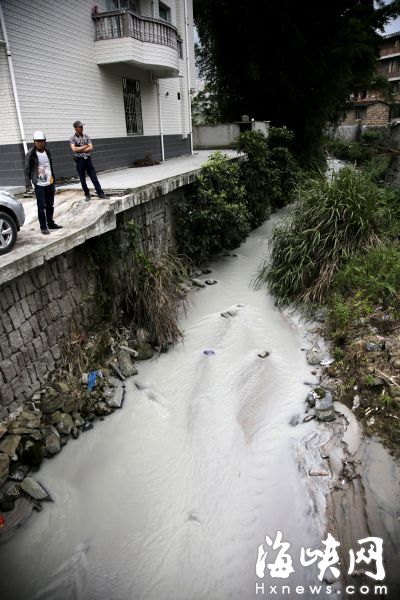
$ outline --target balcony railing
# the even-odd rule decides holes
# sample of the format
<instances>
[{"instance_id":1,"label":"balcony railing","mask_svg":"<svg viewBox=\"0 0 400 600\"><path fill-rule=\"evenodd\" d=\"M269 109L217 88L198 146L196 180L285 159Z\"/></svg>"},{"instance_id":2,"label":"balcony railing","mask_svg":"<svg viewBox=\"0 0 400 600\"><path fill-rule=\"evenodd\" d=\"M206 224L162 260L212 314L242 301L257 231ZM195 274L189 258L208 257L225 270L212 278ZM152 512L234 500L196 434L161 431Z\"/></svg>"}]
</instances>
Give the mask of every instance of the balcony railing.
<instances>
[{"instance_id":1,"label":"balcony railing","mask_svg":"<svg viewBox=\"0 0 400 600\"><path fill-rule=\"evenodd\" d=\"M377 69L377 74L384 77L388 79L395 78L400 76L400 63L399 66L393 67L390 71L387 66L381 66L381 67Z\"/></svg>"},{"instance_id":2,"label":"balcony railing","mask_svg":"<svg viewBox=\"0 0 400 600\"><path fill-rule=\"evenodd\" d=\"M400 53L400 47L392 46L394 47L390 47L382 48L380 50L380 57L383 58L387 56L395 55L399 55Z\"/></svg>"},{"instance_id":3,"label":"balcony railing","mask_svg":"<svg viewBox=\"0 0 400 600\"><path fill-rule=\"evenodd\" d=\"M140 16L128 9L121 9L123 10L92 14L95 25L95 41L127 37L131 37L141 41L167 46L178 50L177 30L171 25L162 21L148 17Z\"/></svg>"}]
</instances>

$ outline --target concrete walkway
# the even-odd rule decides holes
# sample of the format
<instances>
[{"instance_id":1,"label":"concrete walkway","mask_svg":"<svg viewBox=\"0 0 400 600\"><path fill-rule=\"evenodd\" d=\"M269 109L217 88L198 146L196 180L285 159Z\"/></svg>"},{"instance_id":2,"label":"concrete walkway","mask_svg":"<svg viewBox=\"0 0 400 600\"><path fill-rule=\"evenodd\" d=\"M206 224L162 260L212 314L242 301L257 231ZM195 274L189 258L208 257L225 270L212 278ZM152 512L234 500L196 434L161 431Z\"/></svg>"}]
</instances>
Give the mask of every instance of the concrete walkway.
<instances>
[{"instance_id":1,"label":"concrete walkway","mask_svg":"<svg viewBox=\"0 0 400 600\"><path fill-rule=\"evenodd\" d=\"M129 168L98 174L102 187L111 197L106 200L101 200L94 196L90 202L85 202L80 183L58 186L55 201L54 221L63 226L63 229L52 231L50 235L44 236L40 231L37 215L35 198L22 198L26 216L26 223L19 233L17 241L12 251L0 258L0 285L83 243L88 239L116 228L116 214L155 197L165 194L179 187L195 181L213 151L197 151L194 155L171 159L160 164L149 167ZM224 151L231 160L241 156L232 150ZM93 187L87 177L89 189Z\"/></svg>"}]
</instances>

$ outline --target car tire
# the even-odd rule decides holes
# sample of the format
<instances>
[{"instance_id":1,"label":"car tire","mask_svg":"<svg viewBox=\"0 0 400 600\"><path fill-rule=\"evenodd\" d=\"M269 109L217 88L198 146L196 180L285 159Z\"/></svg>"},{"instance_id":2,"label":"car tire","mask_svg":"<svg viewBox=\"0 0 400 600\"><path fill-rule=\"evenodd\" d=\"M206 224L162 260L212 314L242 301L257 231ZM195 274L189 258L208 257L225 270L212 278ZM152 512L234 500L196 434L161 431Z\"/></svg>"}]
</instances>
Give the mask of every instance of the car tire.
<instances>
[{"instance_id":1,"label":"car tire","mask_svg":"<svg viewBox=\"0 0 400 600\"><path fill-rule=\"evenodd\" d=\"M8 214L0 211L0 255L3 255L11 251L16 241L17 237L17 228L14 219Z\"/></svg>"}]
</instances>

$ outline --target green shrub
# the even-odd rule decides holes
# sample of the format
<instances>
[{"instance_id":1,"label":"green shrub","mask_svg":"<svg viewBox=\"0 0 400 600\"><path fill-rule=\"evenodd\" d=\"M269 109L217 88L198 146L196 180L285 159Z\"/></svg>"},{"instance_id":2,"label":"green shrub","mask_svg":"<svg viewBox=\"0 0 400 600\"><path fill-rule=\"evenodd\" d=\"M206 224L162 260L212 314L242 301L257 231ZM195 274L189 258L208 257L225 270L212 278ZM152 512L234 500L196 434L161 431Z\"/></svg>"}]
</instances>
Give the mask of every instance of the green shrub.
<instances>
[{"instance_id":1,"label":"green shrub","mask_svg":"<svg viewBox=\"0 0 400 600\"><path fill-rule=\"evenodd\" d=\"M269 127L268 132L268 144L270 149L286 147L285 148L291 149L294 141L294 132L284 127Z\"/></svg>"},{"instance_id":2,"label":"green shrub","mask_svg":"<svg viewBox=\"0 0 400 600\"><path fill-rule=\"evenodd\" d=\"M361 319L370 315L373 311L373 307L369 302L362 298L362 294L355 292L353 296L344 297L338 293L333 293L329 299L328 306L328 323L332 336L336 341L336 343L342 343L348 336L354 326L358 325Z\"/></svg>"},{"instance_id":3,"label":"green shrub","mask_svg":"<svg viewBox=\"0 0 400 600\"><path fill-rule=\"evenodd\" d=\"M332 293L328 303L329 311L328 319L330 328L335 338L346 338L353 328L361 319L371 314L377 305L397 316L400 312L400 245L379 245L363 254L354 257L345 264L335 275L332 282Z\"/></svg>"},{"instance_id":4,"label":"green shrub","mask_svg":"<svg viewBox=\"0 0 400 600\"><path fill-rule=\"evenodd\" d=\"M400 247L396 245L381 245L371 249L363 255L355 257L346 264L335 276L332 283L334 290L344 298L354 295L356 289L359 297L375 305L381 305L386 309L392 309L398 311L400 307Z\"/></svg>"},{"instance_id":5,"label":"green shrub","mask_svg":"<svg viewBox=\"0 0 400 600\"><path fill-rule=\"evenodd\" d=\"M300 200L292 213L278 226L274 228L271 244L271 259L261 266L257 279L258 284L266 281L279 303L314 301L320 302L325 299L333 277L344 261L363 248L367 248L378 241L377 234L382 218L383 209L381 205L383 201L381 190L371 182L369 178L352 168L347 167L332 176L331 180L315 179L306 182L299 191Z\"/></svg>"},{"instance_id":6,"label":"green shrub","mask_svg":"<svg viewBox=\"0 0 400 600\"><path fill-rule=\"evenodd\" d=\"M384 183L386 178L386 174L390 164L391 160L389 156L383 155L378 155L373 157L363 165L363 171L373 182L378 183Z\"/></svg>"},{"instance_id":7,"label":"green shrub","mask_svg":"<svg viewBox=\"0 0 400 600\"><path fill-rule=\"evenodd\" d=\"M178 245L180 252L195 262L200 262L225 249L232 249L238 246L246 237L250 229L250 217L246 205L246 191L240 180L240 168L238 164L228 160L221 152L215 152L203 168L202 173L194 187L194 193L188 200L180 204L177 208L177 231L179 232Z\"/></svg>"},{"instance_id":8,"label":"green shrub","mask_svg":"<svg viewBox=\"0 0 400 600\"><path fill-rule=\"evenodd\" d=\"M386 143L388 139L387 130L377 129L367 129L362 132L360 139L361 142L372 145L382 145Z\"/></svg>"},{"instance_id":9,"label":"green shrub","mask_svg":"<svg viewBox=\"0 0 400 600\"><path fill-rule=\"evenodd\" d=\"M339 139L335 139L326 141L326 148L328 152L338 159L348 161L357 165L360 165L370 160L376 153L373 148L365 144L363 145L358 142Z\"/></svg>"},{"instance_id":10,"label":"green shrub","mask_svg":"<svg viewBox=\"0 0 400 600\"><path fill-rule=\"evenodd\" d=\"M288 142L293 138L293 133L285 128L272 128L272 150L271 146L270 132L268 138L259 131L250 131L244 132L238 136L235 146L238 152L246 153L248 160L241 166L241 180L246 190L246 203L250 218L251 227L255 227L262 223L273 209L281 207L290 201L298 175L298 168L292 156L286 147L276 145L279 141L283 143Z\"/></svg>"}]
</instances>

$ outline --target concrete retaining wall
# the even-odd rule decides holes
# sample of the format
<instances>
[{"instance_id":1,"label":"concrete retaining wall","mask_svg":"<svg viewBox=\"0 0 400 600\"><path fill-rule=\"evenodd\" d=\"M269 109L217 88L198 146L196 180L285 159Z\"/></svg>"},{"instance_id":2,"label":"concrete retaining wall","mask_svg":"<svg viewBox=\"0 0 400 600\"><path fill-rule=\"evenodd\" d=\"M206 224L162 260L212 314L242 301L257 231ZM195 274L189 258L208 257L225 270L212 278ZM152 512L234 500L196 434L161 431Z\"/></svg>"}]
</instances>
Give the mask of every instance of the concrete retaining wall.
<instances>
[{"instance_id":1,"label":"concrete retaining wall","mask_svg":"<svg viewBox=\"0 0 400 600\"><path fill-rule=\"evenodd\" d=\"M269 121L249 121L251 122L232 123L209 125L198 125L193 127L193 144L195 149L203 149L232 148L238 135L243 131L248 129L260 131L267 136L269 127Z\"/></svg>"},{"instance_id":2,"label":"concrete retaining wall","mask_svg":"<svg viewBox=\"0 0 400 600\"><path fill-rule=\"evenodd\" d=\"M327 135L333 139L340 139L344 140L353 141L359 139L361 128L359 123L355 125L341 125L336 128L329 128L327 131Z\"/></svg>"},{"instance_id":3,"label":"concrete retaining wall","mask_svg":"<svg viewBox=\"0 0 400 600\"><path fill-rule=\"evenodd\" d=\"M112 282L113 290L108 300L110 312L119 313L127 273L132 269L132 260L125 225L133 219L138 226L141 237L140 243L145 250L160 254L173 244L173 224L172 217L173 205L184 196L187 186L149 200L117 215L117 229L91 239L0 286L0 420L39 390L60 362L64 343L70 335L73 324L86 329L93 327L100 323L104 314L99 302L105 276ZM107 252L110 247L113 252L112 257Z\"/></svg>"}]
</instances>

